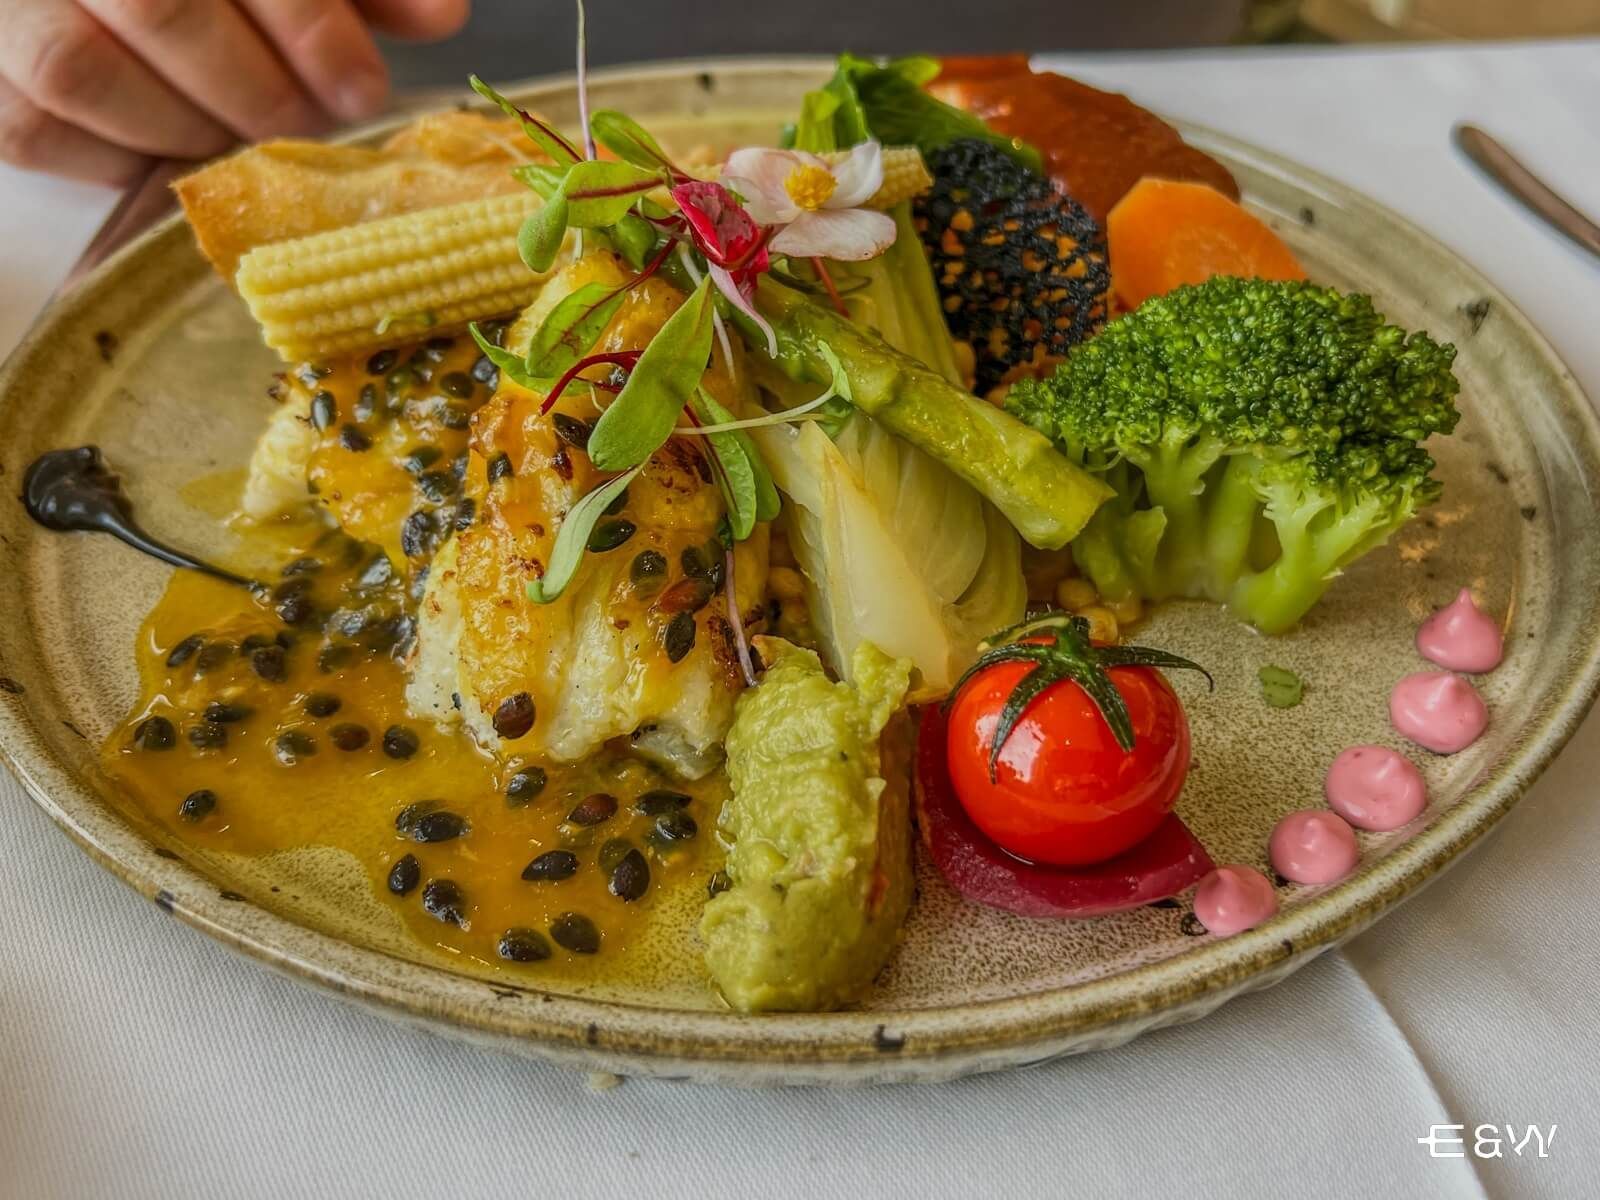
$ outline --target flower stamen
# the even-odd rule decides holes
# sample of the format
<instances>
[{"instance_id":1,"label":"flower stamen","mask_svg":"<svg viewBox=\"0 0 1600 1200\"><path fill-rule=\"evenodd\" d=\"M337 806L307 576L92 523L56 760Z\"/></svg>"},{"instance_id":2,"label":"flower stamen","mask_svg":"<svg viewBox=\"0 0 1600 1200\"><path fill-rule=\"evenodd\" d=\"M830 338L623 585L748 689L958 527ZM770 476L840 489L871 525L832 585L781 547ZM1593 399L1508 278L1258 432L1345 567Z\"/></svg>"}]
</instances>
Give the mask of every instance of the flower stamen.
<instances>
[{"instance_id":1,"label":"flower stamen","mask_svg":"<svg viewBox=\"0 0 1600 1200\"><path fill-rule=\"evenodd\" d=\"M837 179L827 168L811 164L802 164L793 169L784 179L784 189L794 204L803 210L816 211L822 209L837 187Z\"/></svg>"}]
</instances>

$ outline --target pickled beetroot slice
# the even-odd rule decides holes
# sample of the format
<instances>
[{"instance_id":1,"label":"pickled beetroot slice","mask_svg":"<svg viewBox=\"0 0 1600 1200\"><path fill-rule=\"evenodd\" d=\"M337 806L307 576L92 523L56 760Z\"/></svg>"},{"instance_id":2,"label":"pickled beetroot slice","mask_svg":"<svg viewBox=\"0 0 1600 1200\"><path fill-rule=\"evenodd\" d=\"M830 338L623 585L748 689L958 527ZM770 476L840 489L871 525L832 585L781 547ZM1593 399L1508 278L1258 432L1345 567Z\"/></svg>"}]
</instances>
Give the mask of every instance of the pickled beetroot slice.
<instances>
[{"instance_id":1,"label":"pickled beetroot slice","mask_svg":"<svg viewBox=\"0 0 1600 1200\"><path fill-rule=\"evenodd\" d=\"M975 826L953 792L946 761L946 717L936 705L921 709L916 759L915 783L918 822L923 842L940 874L967 900L1031 918L1088 918L1134 908L1174 895L1191 886L1214 868L1210 856L1179 817L1171 813L1149 837L1117 858L1089 867L1068 868L1027 863L1006 853Z\"/></svg>"}]
</instances>

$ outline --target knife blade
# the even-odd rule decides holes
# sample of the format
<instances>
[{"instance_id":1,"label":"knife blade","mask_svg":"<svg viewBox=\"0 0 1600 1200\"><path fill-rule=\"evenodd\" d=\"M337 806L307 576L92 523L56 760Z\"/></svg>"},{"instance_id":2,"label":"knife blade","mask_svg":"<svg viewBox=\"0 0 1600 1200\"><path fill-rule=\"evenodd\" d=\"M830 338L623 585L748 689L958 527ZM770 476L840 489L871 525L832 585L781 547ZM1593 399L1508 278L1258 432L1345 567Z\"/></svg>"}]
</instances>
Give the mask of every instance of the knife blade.
<instances>
[{"instance_id":1,"label":"knife blade","mask_svg":"<svg viewBox=\"0 0 1600 1200\"><path fill-rule=\"evenodd\" d=\"M1534 214L1581 247L1600 258L1600 226L1548 186L1491 135L1471 124L1462 123L1455 126L1452 135L1458 148L1496 183Z\"/></svg>"},{"instance_id":2,"label":"knife blade","mask_svg":"<svg viewBox=\"0 0 1600 1200\"><path fill-rule=\"evenodd\" d=\"M145 173L128 186L56 290L58 296L176 205L169 184L196 163L160 158L151 160Z\"/></svg>"}]
</instances>

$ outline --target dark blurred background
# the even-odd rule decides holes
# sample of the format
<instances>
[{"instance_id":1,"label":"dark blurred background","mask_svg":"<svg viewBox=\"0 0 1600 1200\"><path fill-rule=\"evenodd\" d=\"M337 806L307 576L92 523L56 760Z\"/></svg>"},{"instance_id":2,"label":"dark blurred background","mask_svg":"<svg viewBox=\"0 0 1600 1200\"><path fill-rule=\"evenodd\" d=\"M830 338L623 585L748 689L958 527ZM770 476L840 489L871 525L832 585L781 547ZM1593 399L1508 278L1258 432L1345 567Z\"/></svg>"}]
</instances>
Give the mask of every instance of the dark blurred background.
<instances>
[{"instance_id":1,"label":"dark blurred background","mask_svg":"<svg viewBox=\"0 0 1600 1200\"><path fill-rule=\"evenodd\" d=\"M763 53L928 53L944 54L1185 46L1224 43L1236 38L1244 23L1250 0L871 0L588 0L589 61L596 65L693 56ZM571 0L474 0L472 18L465 32L440 46L386 46L398 86L460 83L470 71L500 81L572 69L576 17Z\"/></svg>"},{"instance_id":2,"label":"dark blurred background","mask_svg":"<svg viewBox=\"0 0 1600 1200\"><path fill-rule=\"evenodd\" d=\"M1600 0L909 0L588 0L590 62L598 65L706 55L832 53L846 49L865 54L965 54L1171 48L1258 42L1373 41L1539 37L1600 33ZM386 45L399 87L460 86L470 71L501 81L572 70L575 21L572 0L475 0L469 27L448 42L434 46Z\"/></svg>"}]
</instances>

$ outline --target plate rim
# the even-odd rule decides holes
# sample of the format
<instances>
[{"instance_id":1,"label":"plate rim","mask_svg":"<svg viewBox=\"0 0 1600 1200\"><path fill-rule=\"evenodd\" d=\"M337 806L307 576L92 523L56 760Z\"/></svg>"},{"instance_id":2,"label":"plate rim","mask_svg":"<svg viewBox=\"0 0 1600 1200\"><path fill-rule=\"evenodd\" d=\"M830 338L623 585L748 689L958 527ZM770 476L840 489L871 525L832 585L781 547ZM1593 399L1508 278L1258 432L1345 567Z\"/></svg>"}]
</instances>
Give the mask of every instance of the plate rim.
<instances>
[{"instance_id":1,"label":"plate rim","mask_svg":"<svg viewBox=\"0 0 1600 1200\"><path fill-rule=\"evenodd\" d=\"M676 1009L547 993L458 974L344 941L252 903L219 899L214 880L149 841L31 735L32 722L17 696L0 691L0 755L35 802L100 865L193 927L262 963L405 1019L572 1065L653 1074L685 1074L726 1082L829 1081L933 1077L1011 1065L1125 1040L1146 1028L1200 1015L1242 991L1271 983L1375 921L1459 860L1502 820L1565 745L1600 694L1600 628L1527 738L1429 826L1382 858L1383 870L1361 873L1230 939L1204 942L1169 958L1062 988L933 1008L750 1016L729 1011ZM1277 153L1204 126L1174 119L1186 139L1360 208L1460 266L1472 283L1564 386L1556 403L1577 425L1580 437L1569 443L1584 476L1600 482L1600 415L1543 334L1468 258L1360 191ZM21 364L40 352L52 334L109 283L183 229L182 214L173 214L134 240L45 307L0 370L0 404L10 393ZM820 56L729 56L621 66L592 72L595 82L772 71L825 71L833 60ZM514 96L558 93L574 85L569 73L526 80L505 89ZM411 119L411 113L351 130L337 141L371 140ZM136 853L109 845L114 830L138 840Z\"/></svg>"}]
</instances>

